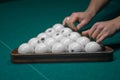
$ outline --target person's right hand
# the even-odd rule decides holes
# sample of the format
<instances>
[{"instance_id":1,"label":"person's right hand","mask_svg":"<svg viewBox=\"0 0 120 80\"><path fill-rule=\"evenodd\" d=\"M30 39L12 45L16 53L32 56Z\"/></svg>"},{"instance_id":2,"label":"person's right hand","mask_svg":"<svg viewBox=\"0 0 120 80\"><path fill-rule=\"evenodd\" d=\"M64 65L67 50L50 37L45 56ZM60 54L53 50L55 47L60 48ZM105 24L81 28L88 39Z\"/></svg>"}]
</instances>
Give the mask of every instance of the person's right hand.
<instances>
[{"instance_id":1,"label":"person's right hand","mask_svg":"<svg viewBox=\"0 0 120 80\"><path fill-rule=\"evenodd\" d=\"M77 12L73 13L69 16L64 19L63 21L63 25L67 24L69 27L75 31L79 30L80 28L89 23L89 21L93 18L94 14L89 13L91 12L86 11L84 12ZM80 23L76 26L75 27L74 22L78 22Z\"/></svg>"},{"instance_id":2,"label":"person's right hand","mask_svg":"<svg viewBox=\"0 0 120 80\"><path fill-rule=\"evenodd\" d=\"M97 41L96 42L100 43L101 41L102 43L102 39L103 40L109 36L113 35L113 34L119 30L120 30L120 16L117 17L111 20L99 22L96 23L91 27L92 28L82 32L82 35L88 36L93 39Z\"/></svg>"}]
</instances>

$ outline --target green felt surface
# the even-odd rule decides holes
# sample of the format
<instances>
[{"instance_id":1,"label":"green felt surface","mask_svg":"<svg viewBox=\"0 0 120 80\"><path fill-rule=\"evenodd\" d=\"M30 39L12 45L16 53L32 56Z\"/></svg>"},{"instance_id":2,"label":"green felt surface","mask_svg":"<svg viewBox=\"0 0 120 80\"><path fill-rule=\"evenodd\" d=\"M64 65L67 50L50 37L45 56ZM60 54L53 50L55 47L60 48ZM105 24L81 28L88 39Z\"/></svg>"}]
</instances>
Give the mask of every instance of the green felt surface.
<instances>
[{"instance_id":1,"label":"green felt surface","mask_svg":"<svg viewBox=\"0 0 120 80\"><path fill-rule=\"evenodd\" d=\"M114 61L110 62L82 62L72 63L74 62L68 63L51 63L23 64L15 64L11 63L11 61L10 52L21 44L28 41L31 38L44 31L51 26L56 23L61 23L64 18L65 17L69 15L73 12L82 11L84 11L89 3L89 0L10 0L12 1L7 0L4 0L0 1L0 80L120 80L120 75L119 77L120 71L120 49L119 45L120 37L119 33L117 33L111 37L104 40L102 44L109 45L114 48ZM95 22L100 21L111 19L117 16L118 16L120 8L119 3L113 0L111 0L111 2L97 14L94 18L89 24L85 26L83 30L90 28Z\"/></svg>"}]
</instances>

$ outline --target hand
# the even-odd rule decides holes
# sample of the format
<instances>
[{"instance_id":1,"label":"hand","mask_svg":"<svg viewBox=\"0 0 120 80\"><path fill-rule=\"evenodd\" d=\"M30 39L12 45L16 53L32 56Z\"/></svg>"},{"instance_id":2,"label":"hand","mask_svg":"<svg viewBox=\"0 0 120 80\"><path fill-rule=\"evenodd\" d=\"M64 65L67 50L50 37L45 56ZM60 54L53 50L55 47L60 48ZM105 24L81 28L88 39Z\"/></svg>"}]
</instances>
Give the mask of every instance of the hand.
<instances>
[{"instance_id":1,"label":"hand","mask_svg":"<svg viewBox=\"0 0 120 80\"><path fill-rule=\"evenodd\" d=\"M88 11L84 11L86 12L76 12L71 14L73 15L69 15L71 16L65 18L63 21L63 25L67 24L70 28L76 31L78 30L85 25L89 23L89 21L93 18L94 14L93 14ZM80 23L77 25L77 28L74 24L74 21L75 23L76 21Z\"/></svg>"},{"instance_id":2,"label":"hand","mask_svg":"<svg viewBox=\"0 0 120 80\"><path fill-rule=\"evenodd\" d=\"M93 25L91 29L88 30L83 32L82 34L87 35L92 38L97 40L95 41L99 43L100 42L107 37L112 35L113 34L118 30L120 30L120 17L118 17L112 20L102 22L98 22Z\"/></svg>"}]
</instances>

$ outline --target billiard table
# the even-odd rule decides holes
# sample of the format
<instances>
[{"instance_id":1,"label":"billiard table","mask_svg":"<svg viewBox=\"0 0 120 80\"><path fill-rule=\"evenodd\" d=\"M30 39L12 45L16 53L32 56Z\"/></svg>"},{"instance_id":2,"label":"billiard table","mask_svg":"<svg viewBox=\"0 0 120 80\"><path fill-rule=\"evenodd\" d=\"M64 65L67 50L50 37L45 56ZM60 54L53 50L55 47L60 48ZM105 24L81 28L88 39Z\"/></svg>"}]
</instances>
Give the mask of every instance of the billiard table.
<instances>
[{"instance_id":1,"label":"billiard table","mask_svg":"<svg viewBox=\"0 0 120 80\"><path fill-rule=\"evenodd\" d=\"M51 27L55 24L58 23L62 23L62 21L65 17L70 15L73 12L84 11L87 7L90 1L91 0L1 0L0 3L0 61L0 80L120 80L120 32L115 33L114 35L103 40L102 44L106 46L109 46L114 49L113 56L113 61L105 62L64 62L56 63L58 62L52 63L33 63L15 64L11 62L11 51L16 48L21 44L28 41L30 38L34 37L38 34L45 31L47 28ZM116 17L120 15L120 9L119 0L112 0L106 5L105 5L91 21L88 25L84 26L79 32L89 29L96 22L109 20Z\"/></svg>"}]
</instances>

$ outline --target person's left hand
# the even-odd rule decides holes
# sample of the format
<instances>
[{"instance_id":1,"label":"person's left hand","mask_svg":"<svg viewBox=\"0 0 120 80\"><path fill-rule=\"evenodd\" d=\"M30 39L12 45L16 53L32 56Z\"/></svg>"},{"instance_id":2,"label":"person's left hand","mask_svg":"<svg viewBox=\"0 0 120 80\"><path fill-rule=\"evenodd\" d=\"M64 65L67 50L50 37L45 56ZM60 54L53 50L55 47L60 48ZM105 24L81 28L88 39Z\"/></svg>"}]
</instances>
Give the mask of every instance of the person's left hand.
<instances>
[{"instance_id":1,"label":"person's left hand","mask_svg":"<svg viewBox=\"0 0 120 80\"><path fill-rule=\"evenodd\" d=\"M113 34L118 30L120 29L120 17L118 17L112 20L100 22L95 23L91 28L92 29L87 30L82 32L83 35L87 35L92 38L96 40L96 42L100 43L98 42L100 42L107 37L112 35Z\"/></svg>"}]
</instances>

